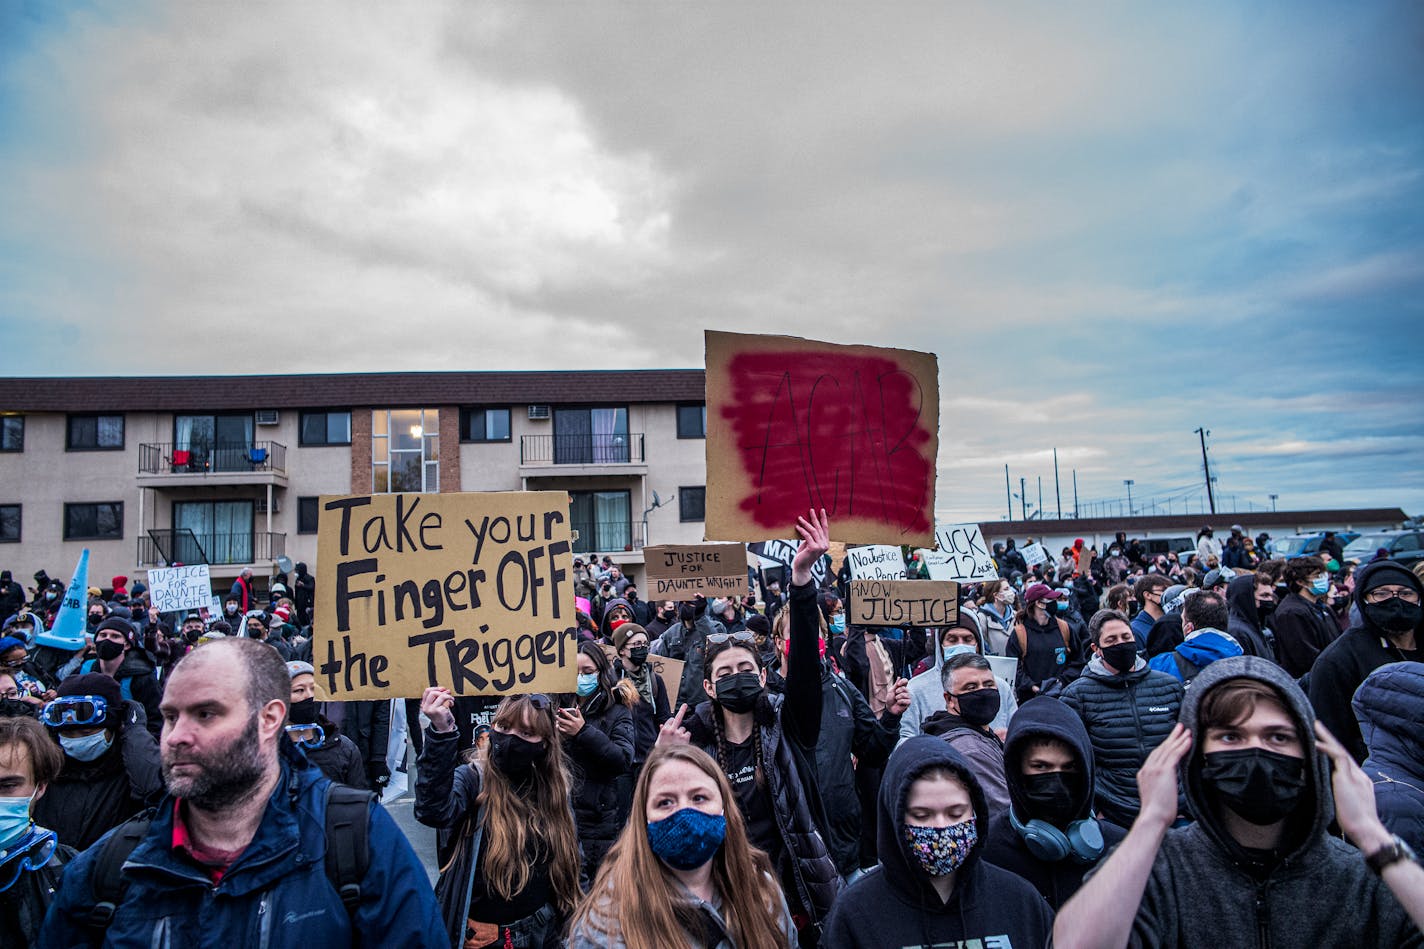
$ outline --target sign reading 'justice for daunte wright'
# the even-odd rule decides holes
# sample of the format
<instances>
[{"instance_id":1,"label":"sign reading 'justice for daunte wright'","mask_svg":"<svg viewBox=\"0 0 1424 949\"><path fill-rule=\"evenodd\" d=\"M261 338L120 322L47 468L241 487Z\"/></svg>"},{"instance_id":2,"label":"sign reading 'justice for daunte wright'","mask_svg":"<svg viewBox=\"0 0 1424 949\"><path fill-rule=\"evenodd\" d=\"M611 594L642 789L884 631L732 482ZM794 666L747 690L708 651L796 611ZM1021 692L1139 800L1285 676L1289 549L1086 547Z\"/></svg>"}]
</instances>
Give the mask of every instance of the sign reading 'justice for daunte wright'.
<instances>
[{"instance_id":1,"label":"sign reading 'justice for daunte wright'","mask_svg":"<svg viewBox=\"0 0 1424 949\"><path fill-rule=\"evenodd\" d=\"M442 685L458 695L494 695L575 690L578 645L572 577L572 545L566 492L498 492L454 494L383 494L321 498L318 543L319 562L313 659L320 698L334 700L418 697L426 687Z\"/></svg>"}]
</instances>

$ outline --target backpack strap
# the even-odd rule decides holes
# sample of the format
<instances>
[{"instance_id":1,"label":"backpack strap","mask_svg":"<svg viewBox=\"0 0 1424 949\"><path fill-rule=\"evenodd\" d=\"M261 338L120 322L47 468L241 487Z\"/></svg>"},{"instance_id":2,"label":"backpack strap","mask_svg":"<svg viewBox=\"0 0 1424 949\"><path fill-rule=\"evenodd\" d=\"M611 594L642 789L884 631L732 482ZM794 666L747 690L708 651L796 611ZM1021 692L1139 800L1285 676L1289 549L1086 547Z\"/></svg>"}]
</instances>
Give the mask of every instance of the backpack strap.
<instances>
[{"instance_id":1,"label":"backpack strap","mask_svg":"<svg viewBox=\"0 0 1424 949\"><path fill-rule=\"evenodd\" d=\"M340 897L349 915L354 915L361 901L361 882L369 868L369 807L375 796L372 792L332 782L328 786L326 792L326 835L327 845L325 863L328 878Z\"/></svg>"},{"instance_id":2,"label":"backpack strap","mask_svg":"<svg viewBox=\"0 0 1424 949\"><path fill-rule=\"evenodd\" d=\"M1055 618L1064 644L1065 649L1071 651L1071 633L1068 624L1062 618Z\"/></svg>"},{"instance_id":3,"label":"backpack strap","mask_svg":"<svg viewBox=\"0 0 1424 949\"><path fill-rule=\"evenodd\" d=\"M1025 626L1021 623L1015 623L1013 629L1014 634L1020 648L1020 657L1027 657L1028 650L1027 647L1027 635Z\"/></svg>"},{"instance_id":4,"label":"backpack strap","mask_svg":"<svg viewBox=\"0 0 1424 949\"><path fill-rule=\"evenodd\" d=\"M82 924L96 934L102 934L109 926L118 907L122 902L128 885L122 875L122 868L133 851L147 835L155 812L150 810L133 817L117 828L100 846L91 875L91 890L94 902L87 914L80 920Z\"/></svg>"}]
</instances>

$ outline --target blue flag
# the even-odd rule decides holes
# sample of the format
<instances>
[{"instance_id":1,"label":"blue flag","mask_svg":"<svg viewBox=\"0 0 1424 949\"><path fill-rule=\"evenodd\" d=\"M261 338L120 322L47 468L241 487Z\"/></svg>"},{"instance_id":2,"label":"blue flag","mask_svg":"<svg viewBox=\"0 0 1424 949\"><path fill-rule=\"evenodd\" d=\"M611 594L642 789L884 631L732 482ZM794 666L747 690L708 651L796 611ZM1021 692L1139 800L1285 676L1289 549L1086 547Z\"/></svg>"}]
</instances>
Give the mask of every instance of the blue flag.
<instances>
[{"instance_id":1,"label":"blue flag","mask_svg":"<svg viewBox=\"0 0 1424 949\"><path fill-rule=\"evenodd\" d=\"M89 551L86 547L82 552L72 578L53 624L47 631L43 630L38 631L35 640L35 645L51 647L72 652L85 648Z\"/></svg>"}]
</instances>

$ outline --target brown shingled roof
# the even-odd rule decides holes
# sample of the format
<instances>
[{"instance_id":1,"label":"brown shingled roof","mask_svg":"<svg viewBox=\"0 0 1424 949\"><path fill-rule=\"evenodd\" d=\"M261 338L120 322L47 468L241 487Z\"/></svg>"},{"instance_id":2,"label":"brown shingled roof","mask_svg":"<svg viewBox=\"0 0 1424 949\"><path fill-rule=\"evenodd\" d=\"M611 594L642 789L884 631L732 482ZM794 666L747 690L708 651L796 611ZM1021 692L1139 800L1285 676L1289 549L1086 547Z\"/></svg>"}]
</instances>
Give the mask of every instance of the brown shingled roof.
<instances>
[{"instance_id":1,"label":"brown shingled roof","mask_svg":"<svg viewBox=\"0 0 1424 949\"><path fill-rule=\"evenodd\" d=\"M353 406L420 406L497 404L625 402L634 403L697 401L704 400L704 371L700 369L655 370L545 371L251 375L237 376L0 378L0 411L62 412L215 410L273 408L341 408Z\"/></svg>"}]
</instances>

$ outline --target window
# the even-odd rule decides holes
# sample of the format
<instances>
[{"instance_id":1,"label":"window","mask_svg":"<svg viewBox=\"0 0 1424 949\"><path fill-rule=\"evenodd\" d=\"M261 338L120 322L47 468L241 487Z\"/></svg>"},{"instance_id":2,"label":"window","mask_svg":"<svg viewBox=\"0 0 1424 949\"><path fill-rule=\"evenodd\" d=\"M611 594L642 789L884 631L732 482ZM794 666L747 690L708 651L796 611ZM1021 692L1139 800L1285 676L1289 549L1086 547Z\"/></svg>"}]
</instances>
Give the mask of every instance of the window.
<instances>
[{"instance_id":1,"label":"window","mask_svg":"<svg viewBox=\"0 0 1424 949\"><path fill-rule=\"evenodd\" d=\"M254 525L255 502L248 500L230 501L193 501L173 502L174 543L172 560L176 562L222 564L249 563L254 561ZM265 533L259 543L265 545L270 542Z\"/></svg>"},{"instance_id":2,"label":"window","mask_svg":"<svg viewBox=\"0 0 1424 949\"><path fill-rule=\"evenodd\" d=\"M467 442L511 442L510 408L467 408L461 410L461 440Z\"/></svg>"},{"instance_id":3,"label":"window","mask_svg":"<svg viewBox=\"0 0 1424 949\"><path fill-rule=\"evenodd\" d=\"M681 522L700 522L705 520L705 486L685 486L679 488L679 513Z\"/></svg>"},{"instance_id":4,"label":"window","mask_svg":"<svg viewBox=\"0 0 1424 949\"><path fill-rule=\"evenodd\" d=\"M316 446L347 445L351 444L350 411L317 412L313 411L300 413L299 444L303 446Z\"/></svg>"},{"instance_id":5,"label":"window","mask_svg":"<svg viewBox=\"0 0 1424 949\"><path fill-rule=\"evenodd\" d=\"M628 424L628 411L626 407L558 408L554 415L554 464L600 464L642 462L641 451L632 452Z\"/></svg>"},{"instance_id":6,"label":"window","mask_svg":"<svg viewBox=\"0 0 1424 949\"><path fill-rule=\"evenodd\" d=\"M633 534L631 520L631 495L628 490L618 491L582 491L570 492L570 520L572 529L579 533L573 548L575 553L620 551L633 550Z\"/></svg>"},{"instance_id":7,"label":"window","mask_svg":"<svg viewBox=\"0 0 1424 949\"><path fill-rule=\"evenodd\" d=\"M237 472L253 470L254 416L251 412L224 414L174 414L174 470L200 472Z\"/></svg>"},{"instance_id":8,"label":"window","mask_svg":"<svg viewBox=\"0 0 1424 949\"><path fill-rule=\"evenodd\" d=\"M124 417L120 415L70 415L68 419L66 449L72 451L122 450L125 446Z\"/></svg>"},{"instance_id":9,"label":"window","mask_svg":"<svg viewBox=\"0 0 1424 949\"><path fill-rule=\"evenodd\" d=\"M65 503L64 508L64 540L96 540L123 539L123 502L99 502L95 503Z\"/></svg>"},{"instance_id":10,"label":"window","mask_svg":"<svg viewBox=\"0 0 1424 949\"><path fill-rule=\"evenodd\" d=\"M24 416L9 415L0 417L0 451L7 452L22 452L24 448Z\"/></svg>"},{"instance_id":11,"label":"window","mask_svg":"<svg viewBox=\"0 0 1424 949\"><path fill-rule=\"evenodd\" d=\"M18 504L5 504L0 506L0 543L18 543L21 539L22 506Z\"/></svg>"},{"instance_id":12,"label":"window","mask_svg":"<svg viewBox=\"0 0 1424 949\"><path fill-rule=\"evenodd\" d=\"M407 409L403 410L373 410L371 440L373 493L421 492L434 493L439 491L439 411L435 409Z\"/></svg>"},{"instance_id":13,"label":"window","mask_svg":"<svg viewBox=\"0 0 1424 949\"><path fill-rule=\"evenodd\" d=\"M682 439L701 439L706 437L706 404L697 404L685 404L677 406L677 438Z\"/></svg>"},{"instance_id":14,"label":"window","mask_svg":"<svg viewBox=\"0 0 1424 949\"><path fill-rule=\"evenodd\" d=\"M302 534L313 534L318 532L319 508L319 496L314 496L298 497L298 522L297 533Z\"/></svg>"}]
</instances>

